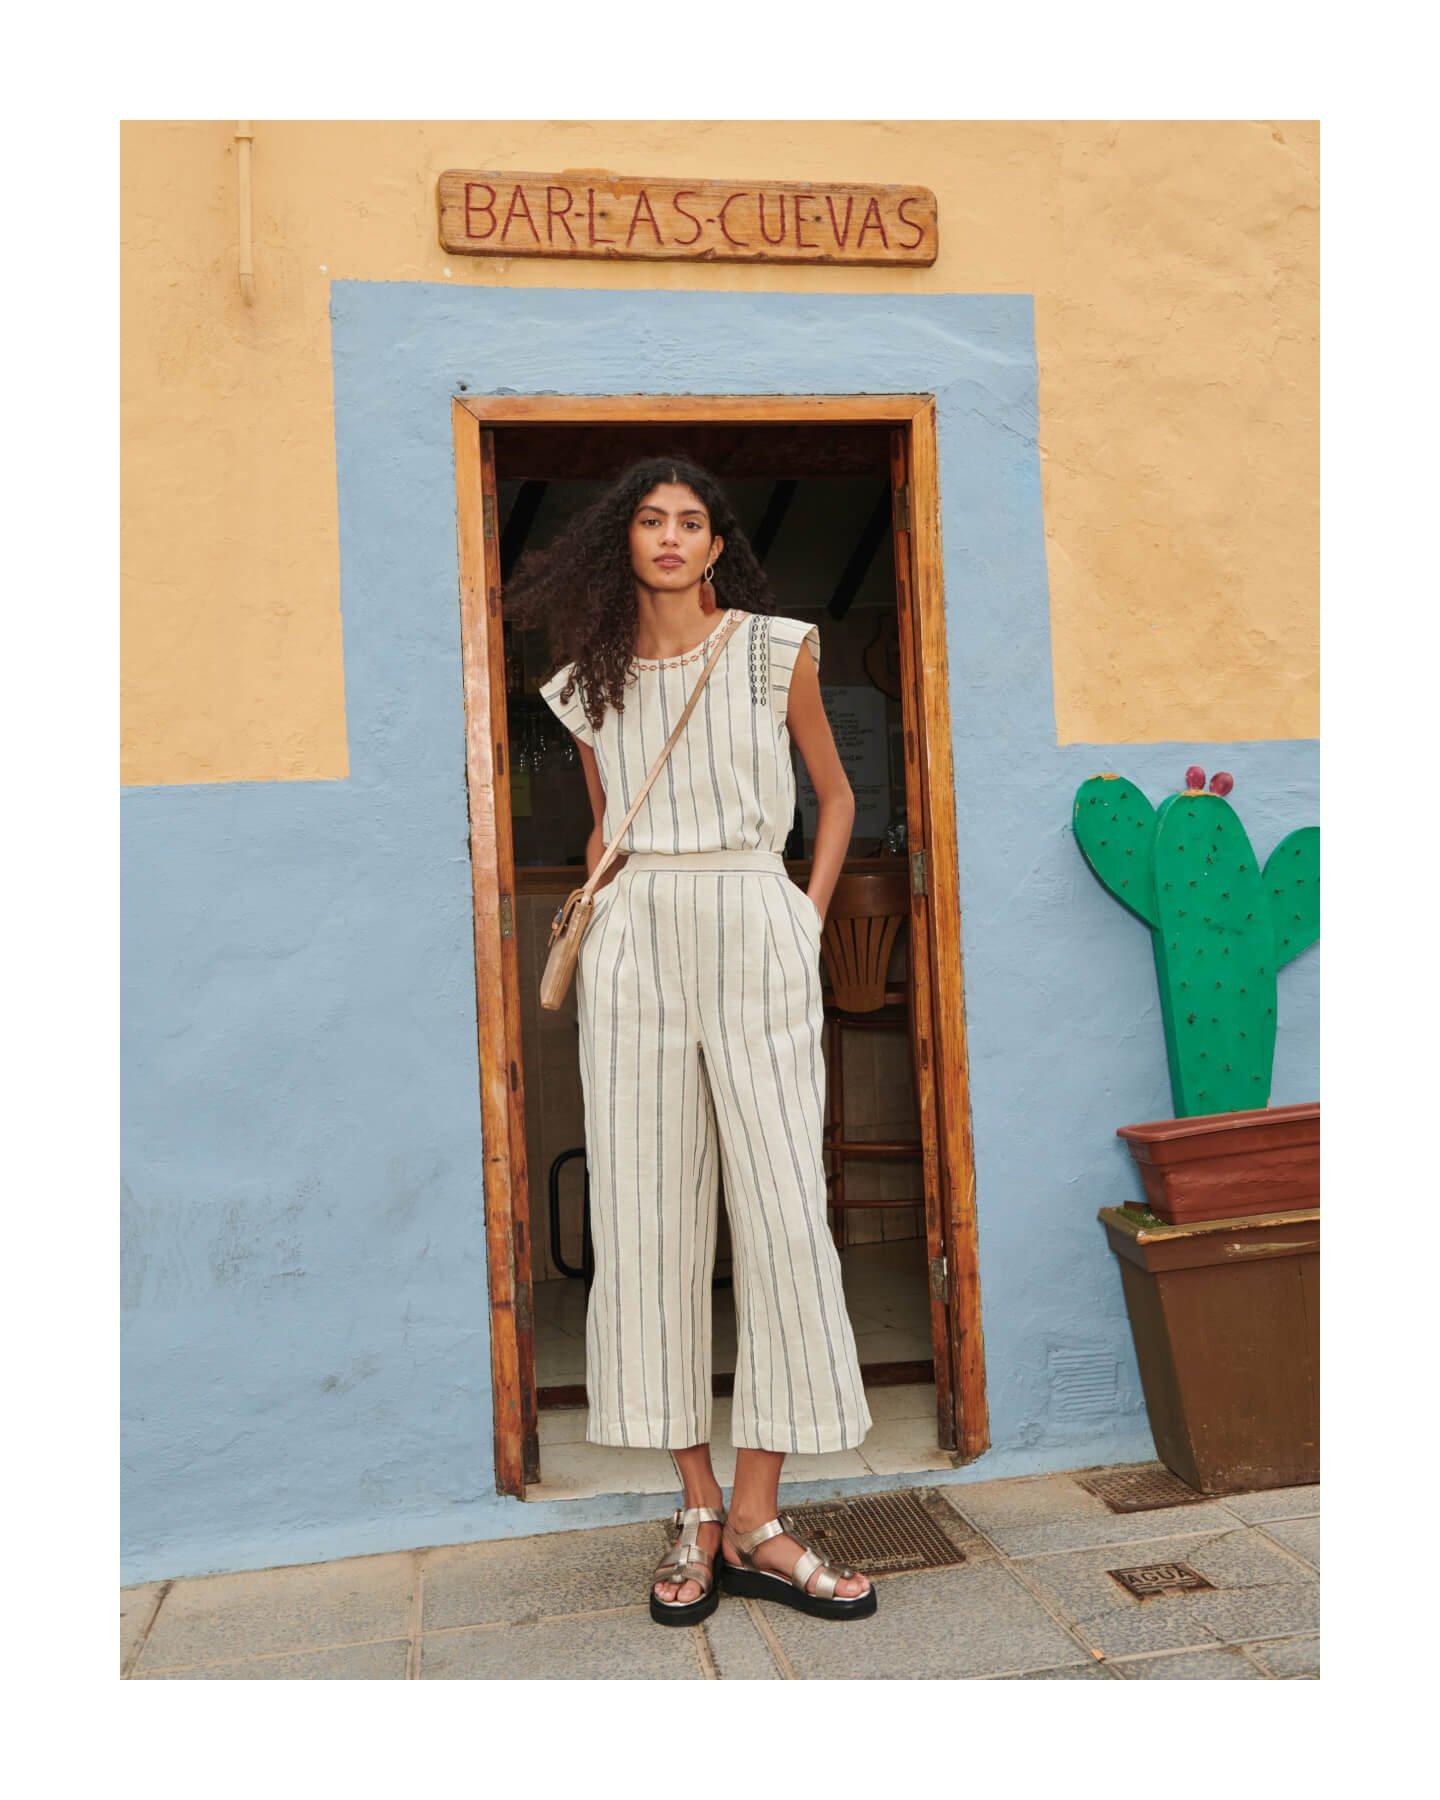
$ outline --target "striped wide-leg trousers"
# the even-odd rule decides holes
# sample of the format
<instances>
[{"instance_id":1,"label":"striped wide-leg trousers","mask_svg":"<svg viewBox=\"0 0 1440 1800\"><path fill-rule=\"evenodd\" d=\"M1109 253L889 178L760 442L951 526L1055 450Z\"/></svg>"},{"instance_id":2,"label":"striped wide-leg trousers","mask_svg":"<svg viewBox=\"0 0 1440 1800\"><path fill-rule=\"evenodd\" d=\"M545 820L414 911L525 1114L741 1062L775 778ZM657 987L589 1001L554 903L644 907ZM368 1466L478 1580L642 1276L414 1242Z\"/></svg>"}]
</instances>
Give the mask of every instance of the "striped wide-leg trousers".
<instances>
[{"instance_id":1,"label":"striped wide-leg trousers","mask_svg":"<svg viewBox=\"0 0 1440 1800\"><path fill-rule=\"evenodd\" d=\"M586 1318L587 1439L601 1444L681 1448L710 1441L712 1286L721 1185L733 1240L737 1344L732 1433L735 1446L813 1454L857 1446L871 1424L826 1207L822 1144L825 1078L821 1039L820 916L773 851L634 853L601 892L580 949L576 986L595 1271Z\"/></svg>"}]
</instances>

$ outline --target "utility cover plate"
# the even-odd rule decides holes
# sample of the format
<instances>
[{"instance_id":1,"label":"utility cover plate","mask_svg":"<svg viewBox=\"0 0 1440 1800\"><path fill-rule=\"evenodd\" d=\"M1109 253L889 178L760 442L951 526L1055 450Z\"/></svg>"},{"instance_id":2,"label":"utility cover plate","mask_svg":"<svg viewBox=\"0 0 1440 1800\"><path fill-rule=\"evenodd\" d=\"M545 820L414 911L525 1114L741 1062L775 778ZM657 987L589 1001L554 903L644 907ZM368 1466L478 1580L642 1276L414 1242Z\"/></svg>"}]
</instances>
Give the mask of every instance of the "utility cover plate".
<instances>
[{"instance_id":1,"label":"utility cover plate","mask_svg":"<svg viewBox=\"0 0 1440 1800\"><path fill-rule=\"evenodd\" d=\"M1077 1484L1101 1500L1113 1514L1162 1509L1205 1502L1209 1497L1192 1489L1160 1463L1128 1468L1105 1469L1074 1476Z\"/></svg>"},{"instance_id":2,"label":"utility cover plate","mask_svg":"<svg viewBox=\"0 0 1440 1800\"><path fill-rule=\"evenodd\" d=\"M930 1515L913 1492L900 1492L782 1507L779 1515L787 1528L829 1563L851 1567L873 1576L958 1565L965 1561L964 1552ZM964 1530L957 1517L956 1527Z\"/></svg>"},{"instance_id":3,"label":"utility cover plate","mask_svg":"<svg viewBox=\"0 0 1440 1800\"><path fill-rule=\"evenodd\" d=\"M1214 1585L1191 1566L1177 1562L1168 1562L1106 1572L1136 1599L1143 1600L1158 1595L1191 1590L1212 1589Z\"/></svg>"}]
</instances>

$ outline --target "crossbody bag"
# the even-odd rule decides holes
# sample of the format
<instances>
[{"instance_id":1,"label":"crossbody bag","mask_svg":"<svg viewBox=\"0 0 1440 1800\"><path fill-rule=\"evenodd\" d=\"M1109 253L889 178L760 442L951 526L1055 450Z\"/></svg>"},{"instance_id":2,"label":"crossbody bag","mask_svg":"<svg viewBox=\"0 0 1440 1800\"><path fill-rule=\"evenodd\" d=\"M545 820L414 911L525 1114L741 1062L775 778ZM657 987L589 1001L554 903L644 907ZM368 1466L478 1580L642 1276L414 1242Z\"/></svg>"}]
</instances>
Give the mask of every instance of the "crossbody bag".
<instances>
[{"instance_id":1,"label":"crossbody bag","mask_svg":"<svg viewBox=\"0 0 1440 1800\"><path fill-rule=\"evenodd\" d=\"M574 974L583 937L593 915L595 894L602 877L614 858L627 830L678 739L728 639L741 624L742 614L738 608L723 624L716 636L715 646L670 735L653 764L625 816L587 881L568 895L552 921L547 959L540 983L540 1006L553 1011L562 1005Z\"/></svg>"}]
</instances>

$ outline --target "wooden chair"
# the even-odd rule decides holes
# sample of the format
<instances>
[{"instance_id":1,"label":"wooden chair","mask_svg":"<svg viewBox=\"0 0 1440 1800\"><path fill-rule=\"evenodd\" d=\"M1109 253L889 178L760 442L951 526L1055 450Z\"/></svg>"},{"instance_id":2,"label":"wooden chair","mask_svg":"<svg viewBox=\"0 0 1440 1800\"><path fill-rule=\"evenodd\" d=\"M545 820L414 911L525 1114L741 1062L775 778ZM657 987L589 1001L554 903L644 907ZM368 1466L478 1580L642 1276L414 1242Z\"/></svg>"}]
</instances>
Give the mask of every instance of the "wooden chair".
<instances>
[{"instance_id":1,"label":"wooden chair","mask_svg":"<svg viewBox=\"0 0 1440 1800\"><path fill-rule=\"evenodd\" d=\"M888 984L887 972L897 936L909 919L908 862L900 861L895 871L844 873L837 882L827 912L821 943L823 965L830 981L822 1003L829 1026L826 1051L827 1101L823 1141L830 1154L827 1204L836 1215L832 1228L837 1248L846 1246L846 1211L863 1208L924 1208L924 1194L891 1198L856 1198L847 1193L846 1164L851 1161L866 1163L901 1160L923 1163L923 1146L920 1138L851 1139L845 1134L844 1037L850 1031L904 1033L914 1075L910 983Z\"/></svg>"}]
</instances>

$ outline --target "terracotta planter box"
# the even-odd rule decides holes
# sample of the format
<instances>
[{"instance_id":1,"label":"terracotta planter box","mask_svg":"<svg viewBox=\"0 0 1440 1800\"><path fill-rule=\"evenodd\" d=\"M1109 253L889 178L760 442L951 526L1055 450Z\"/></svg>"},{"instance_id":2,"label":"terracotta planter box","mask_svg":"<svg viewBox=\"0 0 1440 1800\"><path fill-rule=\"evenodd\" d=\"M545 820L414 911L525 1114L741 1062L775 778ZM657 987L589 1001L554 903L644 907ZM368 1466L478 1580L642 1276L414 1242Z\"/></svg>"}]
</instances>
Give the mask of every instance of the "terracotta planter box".
<instances>
[{"instance_id":1,"label":"terracotta planter box","mask_svg":"<svg viewBox=\"0 0 1440 1800\"><path fill-rule=\"evenodd\" d=\"M1148 1207L1158 1217L1173 1224L1318 1208L1320 1201L1320 1109L1319 1102L1170 1119L1120 1126L1116 1134L1125 1139L1143 1180Z\"/></svg>"},{"instance_id":2,"label":"terracotta planter box","mask_svg":"<svg viewBox=\"0 0 1440 1800\"><path fill-rule=\"evenodd\" d=\"M1320 1220L1318 1209L1178 1226L1143 1226L1121 1208L1099 1211L1119 1265L1151 1429L1160 1460L1199 1493L1220 1494L1313 1483L1319 1479L1319 1348Z\"/></svg>"}]
</instances>

